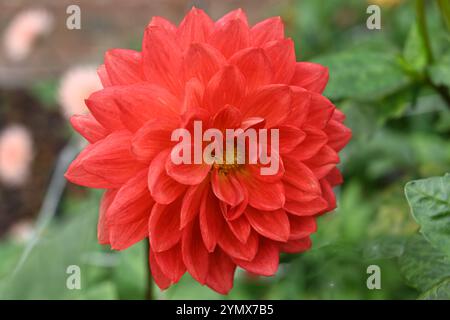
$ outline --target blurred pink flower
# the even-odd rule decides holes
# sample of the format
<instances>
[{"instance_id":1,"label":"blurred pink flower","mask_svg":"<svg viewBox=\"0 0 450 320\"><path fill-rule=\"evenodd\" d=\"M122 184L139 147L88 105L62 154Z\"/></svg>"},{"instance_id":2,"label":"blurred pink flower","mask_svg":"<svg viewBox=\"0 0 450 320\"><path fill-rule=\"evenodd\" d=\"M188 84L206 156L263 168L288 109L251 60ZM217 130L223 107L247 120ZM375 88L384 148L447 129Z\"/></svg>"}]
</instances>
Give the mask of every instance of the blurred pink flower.
<instances>
[{"instance_id":1,"label":"blurred pink flower","mask_svg":"<svg viewBox=\"0 0 450 320\"><path fill-rule=\"evenodd\" d=\"M84 101L94 92L103 88L97 75L96 68L91 66L78 66L80 67L75 67L67 71L61 80L59 91L59 102L62 108L64 115L69 119L72 115L83 114L88 112L87 108Z\"/></svg>"},{"instance_id":2,"label":"blurred pink flower","mask_svg":"<svg viewBox=\"0 0 450 320\"><path fill-rule=\"evenodd\" d=\"M34 232L34 226L32 221L30 220L21 220L13 225L10 229L9 231L9 235L12 240L17 243L25 243L29 241L32 237Z\"/></svg>"},{"instance_id":3,"label":"blurred pink flower","mask_svg":"<svg viewBox=\"0 0 450 320\"><path fill-rule=\"evenodd\" d=\"M3 43L7 57L14 61L19 61L25 59L30 53L36 40L41 36L48 34L52 30L54 22L54 17L50 12L44 9L28 9L17 14L9 24L4 34Z\"/></svg>"},{"instance_id":4,"label":"blurred pink flower","mask_svg":"<svg viewBox=\"0 0 450 320\"><path fill-rule=\"evenodd\" d=\"M25 127L17 125L12 125L0 131L0 179L5 185L14 186L19 186L25 183L29 175L30 167L33 157L33 143L31 134Z\"/></svg>"}]
</instances>

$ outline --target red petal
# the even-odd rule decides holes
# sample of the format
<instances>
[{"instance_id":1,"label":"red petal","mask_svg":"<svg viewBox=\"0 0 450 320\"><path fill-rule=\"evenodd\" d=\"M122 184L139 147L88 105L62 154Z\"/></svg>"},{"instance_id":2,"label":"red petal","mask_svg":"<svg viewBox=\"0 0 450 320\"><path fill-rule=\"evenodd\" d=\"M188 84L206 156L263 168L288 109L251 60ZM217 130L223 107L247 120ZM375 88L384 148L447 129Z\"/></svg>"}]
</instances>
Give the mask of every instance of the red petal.
<instances>
[{"instance_id":1,"label":"red petal","mask_svg":"<svg viewBox=\"0 0 450 320\"><path fill-rule=\"evenodd\" d=\"M181 214L180 227L183 228L199 214L202 201L207 188L209 187L207 179L203 181L201 184L193 186L188 187L183 199L181 210Z\"/></svg>"},{"instance_id":2,"label":"red petal","mask_svg":"<svg viewBox=\"0 0 450 320\"><path fill-rule=\"evenodd\" d=\"M249 261L253 260L258 250L259 237L256 232L252 231L249 236L247 242L244 244L238 240L228 227L225 227L219 239L219 246L229 255L234 258Z\"/></svg>"},{"instance_id":3,"label":"red petal","mask_svg":"<svg viewBox=\"0 0 450 320\"><path fill-rule=\"evenodd\" d=\"M123 87L119 90L114 98L119 108L121 120L126 127L132 131L136 131L144 125L147 121L157 119L166 122L168 126L175 126L179 120L178 114L181 107L181 102L166 90L158 86L145 83Z\"/></svg>"},{"instance_id":4,"label":"red petal","mask_svg":"<svg viewBox=\"0 0 450 320\"><path fill-rule=\"evenodd\" d=\"M196 78L201 81L202 84L206 86L209 81L215 73L216 74L226 63L226 61L222 54L216 49L210 45L203 43L192 43L189 47L184 57L184 70L186 81L192 78Z\"/></svg>"},{"instance_id":5,"label":"red petal","mask_svg":"<svg viewBox=\"0 0 450 320\"><path fill-rule=\"evenodd\" d=\"M165 168L168 175L180 183L188 185L196 185L202 182L207 176L210 170L211 165L203 164L182 164L178 165L174 164L170 156L166 160Z\"/></svg>"},{"instance_id":6,"label":"red petal","mask_svg":"<svg viewBox=\"0 0 450 320\"><path fill-rule=\"evenodd\" d=\"M175 34L160 26L151 25L147 27L145 32L142 51L143 59L143 67L144 73L148 81L162 85L178 97L182 93L182 89L180 81L180 71L182 62L181 49L175 39Z\"/></svg>"},{"instance_id":7,"label":"red petal","mask_svg":"<svg viewBox=\"0 0 450 320\"><path fill-rule=\"evenodd\" d=\"M233 286L234 274L236 267L235 263L221 250L218 248L210 255L209 260L209 270L208 275L206 280L206 284L211 288L221 294L226 294L230 291Z\"/></svg>"},{"instance_id":8,"label":"red petal","mask_svg":"<svg viewBox=\"0 0 450 320\"><path fill-rule=\"evenodd\" d=\"M95 92L89 96L89 98L85 101L86 105L91 112L94 117L102 126L110 131L114 131L119 130L124 128L124 127L120 118L120 112L118 107L114 99L118 90L117 87L109 87L102 90Z\"/></svg>"},{"instance_id":9,"label":"red petal","mask_svg":"<svg viewBox=\"0 0 450 320\"><path fill-rule=\"evenodd\" d=\"M245 243L247 242L251 231L251 227L245 215L241 215L240 217L231 221L227 221L228 225L233 233L238 239L240 242Z\"/></svg>"},{"instance_id":10,"label":"red petal","mask_svg":"<svg viewBox=\"0 0 450 320\"><path fill-rule=\"evenodd\" d=\"M105 57L105 67L112 85L127 85L139 82L144 81L142 66L142 58L141 53L133 50L123 49L113 49L106 52Z\"/></svg>"},{"instance_id":11,"label":"red petal","mask_svg":"<svg viewBox=\"0 0 450 320\"><path fill-rule=\"evenodd\" d=\"M240 20L244 25L248 26L248 20L246 14L243 10L239 8L228 13L219 19L215 24L216 28L218 26L222 26L231 21L236 20Z\"/></svg>"},{"instance_id":12,"label":"red petal","mask_svg":"<svg viewBox=\"0 0 450 320\"><path fill-rule=\"evenodd\" d=\"M97 233L98 240L100 244L110 244L110 235L108 223L108 217L107 212L117 193L117 190L113 189L109 190L106 190L102 197L100 206Z\"/></svg>"},{"instance_id":13,"label":"red petal","mask_svg":"<svg viewBox=\"0 0 450 320\"><path fill-rule=\"evenodd\" d=\"M199 223L198 220L194 220L183 230L182 245L182 255L184 263L186 266L187 270L192 276L195 279L201 284L205 284L208 273L208 258L209 254L203 243L199 227Z\"/></svg>"},{"instance_id":14,"label":"red petal","mask_svg":"<svg viewBox=\"0 0 450 320\"><path fill-rule=\"evenodd\" d=\"M211 175L211 182L214 193L218 198L233 207L236 206L244 200L243 188L239 182L233 174L229 174L219 173L219 170L213 169Z\"/></svg>"},{"instance_id":15,"label":"red petal","mask_svg":"<svg viewBox=\"0 0 450 320\"><path fill-rule=\"evenodd\" d=\"M155 252L165 251L171 248L178 243L181 237L180 226L180 201L176 201L168 205L164 205L156 203L153 207L149 222L149 229L151 244Z\"/></svg>"},{"instance_id":16,"label":"red petal","mask_svg":"<svg viewBox=\"0 0 450 320\"><path fill-rule=\"evenodd\" d=\"M171 148L175 143L171 141L171 137L173 130L177 127L171 126L169 123L154 119L148 122L141 128L136 133L133 137L132 144L132 151L138 160L146 162L150 161L158 154L164 150Z\"/></svg>"},{"instance_id":17,"label":"red petal","mask_svg":"<svg viewBox=\"0 0 450 320\"><path fill-rule=\"evenodd\" d=\"M66 178L77 184L94 188L117 188L121 186L143 168L143 164L137 163L130 151L130 134L125 131L119 131L111 134L104 139L99 141L85 149L71 165L66 174Z\"/></svg>"},{"instance_id":18,"label":"red petal","mask_svg":"<svg viewBox=\"0 0 450 320\"><path fill-rule=\"evenodd\" d=\"M153 16L148 26L155 26L160 27L164 29L168 32L171 33L175 33L177 30L177 28L173 23L166 19L162 17L158 16Z\"/></svg>"},{"instance_id":19,"label":"red petal","mask_svg":"<svg viewBox=\"0 0 450 320\"><path fill-rule=\"evenodd\" d=\"M235 259L234 260L238 265L249 272L260 275L267 276L272 276L277 272L279 263L279 250L277 245L272 241L265 239L261 241L260 240L260 244L257 255L255 257L252 261L246 261Z\"/></svg>"},{"instance_id":20,"label":"red petal","mask_svg":"<svg viewBox=\"0 0 450 320\"><path fill-rule=\"evenodd\" d=\"M273 83L285 84L289 84L295 71L296 59L294 45L293 41L290 39L283 39L281 40L273 41L268 43L264 46L265 52L267 56L272 63L272 66L274 74Z\"/></svg>"},{"instance_id":21,"label":"red petal","mask_svg":"<svg viewBox=\"0 0 450 320\"><path fill-rule=\"evenodd\" d=\"M295 126L301 128L307 119L309 106L310 105L311 95L308 91L299 87L291 86L291 94L292 106L289 115L287 119L286 124L290 124Z\"/></svg>"},{"instance_id":22,"label":"red petal","mask_svg":"<svg viewBox=\"0 0 450 320\"><path fill-rule=\"evenodd\" d=\"M234 129L239 128L241 124L242 116L240 110L233 106L227 105L218 111L216 115L214 116L213 121L212 127L216 129L221 130L224 132L228 129Z\"/></svg>"},{"instance_id":23,"label":"red petal","mask_svg":"<svg viewBox=\"0 0 450 320\"><path fill-rule=\"evenodd\" d=\"M326 180L333 186L339 185L343 183L343 178L338 168L333 168L335 169L331 170L329 174L327 175Z\"/></svg>"},{"instance_id":24,"label":"red petal","mask_svg":"<svg viewBox=\"0 0 450 320\"><path fill-rule=\"evenodd\" d=\"M341 123L335 120L330 120L324 130L326 134L327 134L329 138L328 145L332 148L338 152L345 147L350 140L352 136L351 130Z\"/></svg>"},{"instance_id":25,"label":"red petal","mask_svg":"<svg viewBox=\"0 0 450 320\"><path fill-rule=\"evenodd\" d=\"M181 245L177 244L169 250L160 252L154 252L155 259L159 267L166 277L170 279L171 284L178 282L185 272L186 268L183 261L181 251Z\"/></svg>"},{"instance_id":26,"label":"red petal","mask_svg":"<svg viewBox=\"0 0 450 320\"><path fill-rule=\"evenodd\" d=\"M308 117L305 124L316 127L320 129L324 129L332 117L333 114L336 109L334 105L325 97L319 94L312 93L311 98L311 102L309 108Z\"/></svg>"},{"instance_id":27,"label":"red petal","mask_svg":"<svg viewBox=\"0 0 450 320\"><path fill-rule=\"evenodd\" d=\"M307 193L315 194L320 196L320 186L318 180L315 176L313 172L305 165L301 162L294 158L286 157L284 159L285 174L282 180L289 183L295 187Z\"/></svg>"},{"instance_id":28,"label":"red petal","mask_svg":"<svg viewBox=\"0 0 450 320\"><path fill-rule=\"evenodd\" d=\"M236 66L229 65L223 68L212 77L205 90L204 101L204 105L210 112L214 113L218 110L227 105L239 105L239 104L245 93L245 80L243 76Z\"/></svg>"},{"instance_id":29,"label":"red petal","mask_svg":"<svg viewBox=\"0 0 450 320\"><path fill-rule=\"evenodd\" d=\"M298 253L303 252L311 248L312 243L310 238L306 236L306 238L295 240L291 240L285 243L280 244L280 250L281 252L290 253Z\"/></svg>"},{"instance_id":30,"label":"red petal","mask_svg":"<svg viewBox=\"0 0 450 320\"><path fill-rule=\"evenodd\" d=\"M148 169L144 169L128 181L120 188L109 209L108 216L108 222L111 224L127 224L139 220L143 220L147 223L154 202L147 187L147 179Z\"/></svg>"},{"instance_id":31,"label":"red petal","mask_svg":"<svg viewBox=\"0 0 450 320\"><path fill-rule=\"evenodd\" d=\"M315 215L320 213L328 207L328 203L323 197L318 197L314 199L309 201L300 201L290 200L286 201L284 208L285 210L294 215L301 216L308 216Z\"/></svg>"},{"instance_id":32,"label":"red petal","mask_svg":"<svg viewBox=\"0 0 450 320\"><path fill-rule=\"evenodd\" d=\"M273 73L270 61L265 54L263 49L259 48L247 48L249 49L242 50L233 55L228 62L237 66L245 77L247 81L247 87L249 92L250 92L258 88L258 87L266 85L270 83L273 77Z\"/></svg>"},{"instance_id":33,"label":"red petal","mask_svg":"<svg viewBox=\"0 0 450 320\"><path fill-rule=\"evenodd\" d=\"M305 202L313 200L318 197L318 195L313 193L310 193L303 191L295 186L283 180L285 191L286 200L292 200L296 201Z\"/></svg>"},{"instance_id":34,"label":"red petal","mask_svg":"<svg viewBox=\"0 0 450 320\"><path fill-rule=\"evenodd\" d=\"M231 57L235 53L239 51L248 47L250 43L250 38L248 26L243 20L239 19L231 19L223 23L217 22L213 32L210 36L208 42L215 47L227 58Z\"/></svg>"},{"instance_id":35,"label":"red petal","mask_svg":"<svg viewBox=\"0 0 450 320\"><path fill-rule=\"evenodd\" d=\"M291 80L291 84L293 85L302 87L310 91L321 93L323 92L329 79L329 75L328 68L316 63L306 62L297 62L295 69L295 72Z\"/></svg>"},{"instance_id":36,"label":"red petal","mask_svg":"<svg viewBox=\"0 0 450 320\"><path fill-rule=\"evenodd\" d=\"M158 204L167 204L171 203L179 197L186 190L187 186L179 183L171 178L166 172L165 168L165 164L169 155L169 150L160 153L152 160L148 173L148 187L150 191L152 196Z\"/></svg>"},{"instance_id":37,"label":"red petal","mask_svg":"<svg viewBox=\"0 0 450 320\"><path fill-rule=\"evenodd\" d=\"M340 160L337 152L327 145L325 145L318 153L309 159L304 162L311 169L315 175L319 180L325 177L332 169L336 167Z\"/></svg>"},{"instance_id":38,"label":"red petal","mask_svg":"<svg viewBox=\"0 0 450 320\"><path fill-rule=\"evenodd\" d=\"M110 226L110 240L111 248L117 250L122 250L127 248L134 244L139 242L148 237L148 219L142 219L134 221L124 224L116 225L114 224Z\"/></svg>"},{"instance_id":39,"label":"red petal","mask_svg":"<svg viewBox=\"0 0 450 320\"><path fill-rule=\"evenodd\" d=\"M288 86L280 85L268 85L258 89L243 99L240 105L242 113L244 118L257 117L265 119L267 128L275 127L278 124L284 121L289 113L291 102L290 90Z\"/></svg>"},{"instance_id":40,"label":"red petal","mask_svg":"<svg viewBox=\"0 0 450 320\"><path fill-rule=\"evenodd\" d=\"M193 7L191 11L188 13L180 24L177 33L180 45L184 48L188 47L190 43L197 42L195 43L205 42L208 38L210 33L214 26L214 22L212 20L203 10Z\"/></svg>"},{"instance_id":41,"label":"red petal","mask_svg":"<svg viewBox=\"0 0 450 320\"><path fill-rule=\"evenodd\" d=\"M221 213L221 209L219 205L219 201L208 187L208 190L203 193L203 197L202 202L200 208L200 226L202 238L205 245L208 251L213 252L224 228L224 219Z\"/></svg>"},{"instance_id":42,"label":"red petal","mask_svg":"<svg viewBox=\"0 0 450 320\"><path fill-rule=\"evenodd\" d=\"M112 84L108 74L106 70L106 68L104 64L103 64L99 66L97 70L97 73L104 88L111 86L112 86Z\"/></svg>"},{"instance_id":43,"label":"red petal","mask_svg":"<svg viewBox=\"0 0 450 320\"><path fill-rule=\"evenodd\" d=\"M314 217L305 216L305 217L292 216L292 214L289 218L290 224L290 233L289 240L292 240L304 238L317 231L317 225Z\"/></svg>"},{"instance_id":44,"label":"red petal","mask_svg":"<svg viewBox=\"0 0 450 320\"><path fill-rule=\"evenodd\" d=\"M167 289L172 283L170 279L166 276L164 274L156 261L154 253L150 247L149 260L149 264L152 274L153 278L155 282L161 290Z\"/></svg>"},{"instance_id":45,"label":"red petal","mask_svg":"<svg viewBox=\"0 0 450 320\"><path fill-rule=\"evenodd\" d=\"M262 46L266 43L275 40L280 40L284 38L284 26L282 21L280 17L274 17L267 19L258 23L251 28L251 38L253 46Z\"/></svg>"},{"instance_id":46,"label":"red petal","mask_svg":"<svg viewBox=\"0 0 450 320\"><path fill-rule=\"evenodd\" d=\"M72 116L70 120L71 124L76 131L82 135L85 139L91 143L94 143L106 137L109 133L109 131L99 124L91 114L85 115L76 115Z\"/></svg>"},{"instance_id":47,"label":"red petal","mask_svg":"<svg viewBox=\"0 0 450 320\"><path fill-rule=\"evenodd\" d=\"M182 112L190 111L197 109L201 107L203 102L204 86L197 78L193 78L186 82L185 89L185 94L183 104Z\"/></svg>"},{"instance_id":48,"label":"red petal","mask_svg":"<svg viewBox=\"0 0 450 320\"><path fill-rule=\"evenodd\" d=\"M270 239L283 242L288 240L289 236L290 230L289 220L287 214L281 209L274 211L262 211L254 209L255 208L248 207L245 212L246 217L253 228L260 234Z\"/></svg>"},{"instance_id":49,"label":"red petal","mask_svg":"<svg viewBox=\"0 0 450 320\"><path fill-rule=\"evenodd\" d=\"M306 135L302 130L295 126L291 125L283 125L279 127L279 145L280 149L279 150L280 154L287 153L291 152L291 151L305 139Z\"/></svg>"},{"instance_id":50,"label":"red petal","mask_svg":"<svg viewBox=\"0 0 450 320\"><path fill-rule=\"evenodd\" d=\"M296 160L300 161L312 158L315 155L325 146L328 141L328 136L321 130L314 127L307 126L302 130L306 133L306 137L303 142L296 146L289 156L296 159Z\"/></svg>"},{"instance_id":51,"label":"red petal","mask_svg":"<svg viewBox=\"0 0 450 320\"><path fill-rule=\"evenodd\" d=\"M282 182L277 182L269 184L260 180L256 178L252 175L247 173L248 174L240 174L238 178L242 185L246 187L249 197L249 204L253 207L258 209L263 210L269 211L278 209L283 207L285 200L284 190Z\"/></svg>"}]
</instances>

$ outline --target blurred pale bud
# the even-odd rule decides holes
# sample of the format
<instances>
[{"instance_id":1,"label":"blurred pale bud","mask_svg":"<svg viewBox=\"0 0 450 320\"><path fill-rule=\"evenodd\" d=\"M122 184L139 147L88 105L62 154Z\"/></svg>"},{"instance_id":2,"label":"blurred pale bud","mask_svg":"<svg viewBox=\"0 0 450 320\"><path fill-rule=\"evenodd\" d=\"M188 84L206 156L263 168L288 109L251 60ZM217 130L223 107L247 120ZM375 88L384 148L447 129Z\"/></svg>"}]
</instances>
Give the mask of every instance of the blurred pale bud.
<instances>
[{"instance_id":1,"label":"blurred pale bud","mask_svg":"<svg viewBox=\"0 0 450 320\"><path fill-rule=\"evenodd\" d=\"M89 66L79 66L69 70L64 74L61 80L58 94L59 96L59 102L62 108L62 112L66 118L70 118L72 115L79 114L84 114L89 113L84 101L94 92L103 88L97 74L95 67Z\"/></svg>"},{"instance_id":2,"label":"blurred pale bud","mask_svg":"<svg viewBox=\"0 0 450 320\"><path fill-rule=\"evenodd\" d=\"M3 184L14 187L20 186L24 184L29 176L31 164L33 157L33 142L30 132L24 127L17 125L11 125L0 132L0 180Z\"/></svg>"},{"instance_id":3,"label":"blurred pale bud","mask_svg":"<svg viewBox=\"0 0 450 320\"><path fill-rule=\"evenodd\" d=\"M28 9L17 14L6 28L3 39L3 44L6 56L11 60L16 61L20 61L29 56L37 39L40 37L50 33L53 28L54 22L54 17L50 12L44 9Z\"/></svg>"}]
</instances>

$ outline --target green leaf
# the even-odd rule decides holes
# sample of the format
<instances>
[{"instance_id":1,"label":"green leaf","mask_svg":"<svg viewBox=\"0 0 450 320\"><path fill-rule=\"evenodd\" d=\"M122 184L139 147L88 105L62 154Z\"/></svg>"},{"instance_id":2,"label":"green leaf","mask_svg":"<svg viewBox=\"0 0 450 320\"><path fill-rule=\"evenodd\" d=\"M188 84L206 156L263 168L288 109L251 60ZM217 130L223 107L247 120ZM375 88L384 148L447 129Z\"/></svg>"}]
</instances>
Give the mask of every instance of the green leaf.
<instances>
[{"instance_id":1,"label":"green leaf","mask_svg":"<svg viewBox=\"0 0 450 320\"><path fill-rule=\"evenodd\" d=\"M450 87L450 54L446 54L448 55L443 56L440 60L431 66L428 69L432 82L437 85L444 85Z\"/></svg>"},{"instance_id":2,"label":"green leaf","mask_svg":"<svg viewBox=\"0 0 450 320\"><path fill-rule=\"evenodd\" d=\"M430 296L433 291L437 290L438 286L444 282L450 280L450 259L442 252L432 247L430 243L420 235L416 235L407 242L404 254L400 257L399 261L401 270L410 285L422 291L430 291ZM446 296L450 299L450 291L446 291ZM440 294L444 294L445 293L439 290Z\"/></svg>"},{"instance_id":3,"label":"green leaf","mask_svg":"<svg viewBox=\"0 0 450 320\"><path fill-rule=\"evenodd\" d=\"M419 299L428 300L448 300L450 297L450 279L447 279L443 281L434 286L430 289L423 293L419 298Z\"/></svg>"},{"instance_id":4,"label":"green leaf","mask_svg":"<svg viewBox=\"0 0 450 320\"><path fill-rule=\"evenodd\" d=\"M330 81L324 94L331 99L354 98L365 101L373 101L393 93L406 86L410 82L396 61L395 54L387 52L378 52L366 49L362 50L355 49L317 58L313 61L323 65L329 68L330 77Z\"/></svg>"},{"instance_id":5,"label":"green leaf","mask_svg":"<svg viewBox=\"0 0 450 320\"><path fill-rule=\"evenodd\" d=\"M409 67L413 70L418 72L422 71L426 67L427 61L427 55L425 46L419 32L417 25L415 23L410 30L403 52L403 56L405 61Z\"/></svg>"},{"instance_id":6,"label":"green leaf","mask_svg":"<svg viewBox=\"0 0 450 320\"><path fill-rule=\"evenodd\" d=\"M424 236L434 247L450 256L450 174L447 174L443 177L436 177L408 182L405 188L406 197L411 207L412 215L421 227L421 232Z\"/></svg>"}]
</instances>

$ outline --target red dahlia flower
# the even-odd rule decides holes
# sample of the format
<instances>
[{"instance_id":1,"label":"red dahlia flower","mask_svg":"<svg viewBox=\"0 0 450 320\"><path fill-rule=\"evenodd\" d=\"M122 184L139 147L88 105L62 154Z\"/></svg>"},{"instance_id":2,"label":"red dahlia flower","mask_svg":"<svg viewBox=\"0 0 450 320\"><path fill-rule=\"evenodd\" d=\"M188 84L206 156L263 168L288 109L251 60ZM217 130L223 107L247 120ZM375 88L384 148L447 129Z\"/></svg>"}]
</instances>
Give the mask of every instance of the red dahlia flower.
<instances>
[{"instance_id":1,"label":"red dahlia flower","mask_svg":"<svg viewBox=\"0 0 450 320\"><path fill-rule=\"evenodd\" d=\"M281 18L270 18L251 27L242 9L234 11L215 22L201 10L193 8L177 27L163 18L154 17L146 29L141 52L115 48L105 54L105 63L97 70L104 88L92 94L86 102L91 114L72 117L72 125L90 143L71 165L66 175L71 182L88 187L106 189L101 205L98 227L99 242L118 250L124 249L148 237L150 244L150 266L155 282L163 289L178 281L186 271L199 282L225 295L232 287L236 266L255 274L269 276L276 273L281 252L294 253L305 251L311 246L310 235L316 231L316 217L335 208L336 202L332 187L342 183L342 177L336 165L339 161L338 153L349 141L352 132L343 125L344 116L322 93L328 80L328 70L321 65L296 61L293 41L285 37ZM195 120L201 120L205 127L221 129L275 128L279 130L279 172L274 175L261 175L258 164L174 164L170 155L176 143L171 140L171 133L178 128L191 129Z\"/></svg>"}]
</instances>

